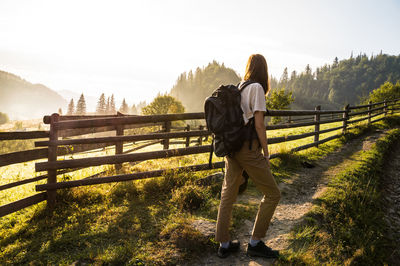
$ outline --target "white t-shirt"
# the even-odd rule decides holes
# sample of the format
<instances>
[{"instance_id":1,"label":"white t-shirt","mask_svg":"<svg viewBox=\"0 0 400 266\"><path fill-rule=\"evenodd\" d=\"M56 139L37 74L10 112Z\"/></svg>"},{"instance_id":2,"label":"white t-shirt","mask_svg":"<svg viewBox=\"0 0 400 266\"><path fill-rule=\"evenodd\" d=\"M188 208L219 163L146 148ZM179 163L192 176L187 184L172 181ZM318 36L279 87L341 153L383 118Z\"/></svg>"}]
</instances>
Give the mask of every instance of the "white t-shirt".
<instances>
[{"instance_id":1,"label":"white t-shirt","mask_svg":"<svg viewBox=\"0 0 400 266\"><path fill-rule=\"evenodd\" d=\"M243 111L243 116L245 124L247 124L249 120L253 117L255 112L258 111L266 112L266 103L264 91L262 86L258 83L252 83L244 88L244 89L241 93L241 107Z\"/></svg>"}]
</instances>

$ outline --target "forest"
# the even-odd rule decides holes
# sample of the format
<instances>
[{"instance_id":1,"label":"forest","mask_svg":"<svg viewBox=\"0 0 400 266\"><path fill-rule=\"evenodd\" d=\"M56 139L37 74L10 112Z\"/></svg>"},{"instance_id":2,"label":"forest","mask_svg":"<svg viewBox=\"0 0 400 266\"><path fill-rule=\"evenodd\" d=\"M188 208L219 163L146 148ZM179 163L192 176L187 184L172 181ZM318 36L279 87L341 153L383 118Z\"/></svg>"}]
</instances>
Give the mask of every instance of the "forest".
<instances>
[{"instance_id":1,"label":"forest","mask_svg":"<svg viewBox=\"0 0 400 266\"><path fill-rule=\"evenodd\" d=\"M288 92L292 92L295 101L291 104L291 109L313 109L317 105L321 105L323 109L334 109L341 108L347 104L357 104L365 101L373 90L380 87L383 83L388 82L395 83L400 80L400 56L389 55L380 53L369 57L365 54L360 54L355 57L352 55L347 59L340 60L336 57L331 64L327 64L316 68L314 72L308 64L304 71L299 73L293 70L289 75L288 68L285 68L280 78L271 77L271 88L274 90L279 89L283 89ZM223 64L214 61L203 68L197 68L195 72L190 71L181 74L172 88L170 94L182 102L188 112L202 111L204 99L212 93L212 91L222 84L235 84L239 82L241 78L233 69L227 67Z\"/></svg>"}]
</instances>

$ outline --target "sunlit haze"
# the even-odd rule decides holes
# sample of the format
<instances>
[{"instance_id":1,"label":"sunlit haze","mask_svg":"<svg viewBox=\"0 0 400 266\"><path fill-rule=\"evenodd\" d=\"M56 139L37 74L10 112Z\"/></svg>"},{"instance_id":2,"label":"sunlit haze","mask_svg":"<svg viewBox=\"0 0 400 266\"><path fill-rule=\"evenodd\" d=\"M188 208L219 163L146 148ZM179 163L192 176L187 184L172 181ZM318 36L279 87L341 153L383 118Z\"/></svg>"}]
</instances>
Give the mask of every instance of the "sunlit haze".
<instances>
[{"instance_id":1,"label":"sunlit haze","mask_svg":"<svg viewBox=\"0 0 400 266\"><path fill-rule=\"evenodd\" d=\"M248 55L261 52L266 58L272 75L279 78L284 67L302 72L308 63L313 68L333 61L335 55L340 59L348 58L353 53L377 54L381 52L398 55L400 50L400 18L400 1L234 1L49 1L25 1L1 0L0 5L0 70L11 72L33 83L41 83L56 91L67 90L97 97L103 92L107 94L115 93L118 101L125 97L130 105L144 100L148 102L159 92L169 92L180 73L204 66L213 60L223 63L242 75Z\"/></svg>"}]
</instances>

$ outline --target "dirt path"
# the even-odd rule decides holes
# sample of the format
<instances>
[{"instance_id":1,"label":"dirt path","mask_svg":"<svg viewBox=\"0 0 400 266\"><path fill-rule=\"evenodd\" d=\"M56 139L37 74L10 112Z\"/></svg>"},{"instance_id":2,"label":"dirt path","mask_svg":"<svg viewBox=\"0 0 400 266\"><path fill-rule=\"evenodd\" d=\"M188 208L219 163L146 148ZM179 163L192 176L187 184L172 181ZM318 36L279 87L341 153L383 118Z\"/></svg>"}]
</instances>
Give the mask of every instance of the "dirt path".
<instances>
[{"instance_id":1,"label":"dirt path","mask_svg":"<svg viewBox=\"0 0 400 266\"><path fill-rule=\"evenodd\" d=\"M390 157L385 166L385 171L383 177L383 187L385 219L388 226L389 230L387 237L398 241L400 238L400 141L393 150L393 152ZM400 259L400 246L397 246L393 251L391 257L389 258L389 262L391 265L395 265L399 263Z\"/></svg>"},{"instance_id":2,"label":"dirt path","mask_svg":"<svg viewBox=\"0 0 400 266\"><path fill-rule=\"evenodd\" d=\"M330 178L335 175L341 172L356 160L353 155L362 150L369 150L374 142L384 134L381 130L368 135L367 137L352 140L333 153L322 159L316 163L314 168L304 168L297 172L290 181L290 183L282 183L279 185L282 192L282 198L276 210L265 240L268 246L281 250L287 248L289 233L293 227L301 221L306 213L310 210L313 204L313 200L323 193ZM260 258L250 258L244 255L254 222L246 220L243 226L238 231L234 233L241 242L241 251L225 259L219 259L215 253L209 254L199 261L191 263L195 265L268 265L272 264L273 260ZM239 197L238 201L242 203L259 203L260 199L249 196L245 193Z\"/></svg>"}]
</instances>

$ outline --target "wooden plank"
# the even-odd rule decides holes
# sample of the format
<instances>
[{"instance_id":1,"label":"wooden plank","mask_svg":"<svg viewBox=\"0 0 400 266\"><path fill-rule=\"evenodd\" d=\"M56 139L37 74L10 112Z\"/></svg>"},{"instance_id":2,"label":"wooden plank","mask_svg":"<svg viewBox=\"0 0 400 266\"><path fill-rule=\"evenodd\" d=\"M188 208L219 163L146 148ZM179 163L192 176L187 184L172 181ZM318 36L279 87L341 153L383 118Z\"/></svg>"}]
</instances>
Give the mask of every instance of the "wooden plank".
<instances>
[{"instance_id":1,"label":"wooden plank","mask_svg":"<svg viewBox=\"0 0 400 266\"><path fill-rule=\"evenodd\" d=\"M345 111L339 110L322 110L318 111L312 110L268 110L268 113L267 111L266 116L301 116L306 115L325 114L337 114L342 113Z\"/></svg>"},{"instance_id":2,"label":"wooden plank","mask_svg":"<svg viewBox=\"0 0 400 266\"><path fill-rule=\"evenodd\" d=\"M42 148L44 149L35 149L23 151L9 153L0 155L0 167L13 164L31 161L34 160L46 158L48 154L48 149L46 148Z\"/></svg>"},{"instance_id":3,"label":"wooden plank","mask_svg":"<svg viewBox=\"0 0 400 266\"><path fill-rule=\"evenodd\" d=\"M60 130L59 133L59 137L68 137L84 135L98 133L113 131L115 130L115 126L107 126L105 127L96 127L90 128L70 129ZM126 125L125 124L124 129L131 129L149 127L158 126L162 125L161 121L160 123L152 123L138 124Z\"/></svg>"},{"instance_id":4,"label":"wooden plank","mask_svg":"<svg viewBox=\"0 0 400 266\"><path fill-rule=\"evenodd\" d=\"M380 102L379 102L366 105L352 106L349 107L350 110L355 109L367 108L368 106L372 106L370 107L374 106L379 105L384 103L384 101Z\"/></svg>"},{"instance_id":5,"label":"wooden plank","mask_svg":"<svg viewBox=\"0 0 400 266\"><path fill-rule=\"evenodd\" d=\"M288 124L284 124L272 125L268 125L266 126L266 130L275 130L280 129L293 128L306 126L310 126L315 125L315 122L313 121L311 122L296 123Z\"/></svg>"},{"instance_id":6,"label":"wooden plank","mask_svg":"<svg viewBox=\"0 0 400 266\"><path fill-rule=\"evenodd\" d=\"M320 135L326 133L337 130L342 129L343 129L343 126L338 126L340 127L331 128L323 130L320 130L319 133Z\"/></svg>"},{"instance_id":7,"label":"wooden plank","mask_svg":"<svg viewBox=\"0 0 400 266\"><path fill-rule=\"evenodd\" d=\"M0 186L0 191L14 187L30 183L42 180L47 178L47 175L42 175L40 176L39 176L32 178L22 180L7 184L3 185Z\"/></svg>"},{"instance_id":8,"label":"wooden plank","mask_svg":"<svg viewBox=\"0 0 400 266\"><path fill-rule=\"evenodd\" d=\"M308 126L312 126L316 124L315 120L311 122L297 123L289 124L271 125L267 125L266 128L268 130L284 129L288 128L292 128ZM324 124L338 122L343 121L343 117L338 119L322 120L318 123L320 124Z\"/></svg>"},{"instance_id":9,"label":"wooden plank","mask_svg":"<svg viewBox=\"0 0 400 266\"><path fill-rule=\"evenodd\" d=\"M163 127L163 130L167 133L169 133L171 130L171 121L166 121ZM168 150L169 148L169 139L167 138L168 139L164 139L162 143L163 143L163 148L164 150Z\"/></svg>"},{"instance_id":10,"label":"wooden plank","mask_svg":"<svg viewBox=\"0 0 400 266\"><path fill-rule=\"evenodd\" d=\"M1 206L0 207L0 217L2 217L9 214L20 210L25 208L43 201L47 199L47 193L43 192L17 201L12 203Z\"/></svg>"},{"instance_id":11,"label":"wooden plank","mask_svg":"<svg viewBox=\"0 0 400 266\"><path fill-rule=\"evenodd\" d=\"M382 112L375 114L370 117L373 118L380 115L384 114L386 112ZM372 121L371 123L373 123Z\"/></svg>"},{"instance_id":12,"label":"wooden plank","mask_svg":"<svg viewBox=\"0 0 400 266\"><path fill-rule=\"evenodd\" d=\"M128 162L141 161L152 159L156 159L195 154L209 152L212 146L208 145L206 146L201 146L184 148L147 152L140 153L105 156L93 158L88 158L69 160L36 163L35 167L36 171L52 170L56 169L73 168L95 166L106 164L112 164Z\"/></svg>"},{"instance_id":13,"label":"wooden plank","mask_svg":"<svg viewBox=\"0 0 400 266\"><path fill-rule=\"evenodd\" d=\"M55 124L56 128L60 130L62 129L81 128L109 126L113 126L129 124L133 124L154 123L161 122L182 120L197 119L204 119L204 113L184 113L180 114L175 114L153 115L146 116L128 117L102 118L90 119L71 121L61 121Z\"/></svg>"},{"instance_id":14,"label":"wooden plank","mask_svg":"<svg viewBox=\"0 0 400 266\"><path fill-rule=\"evenodd\" d=\"M55 184L50 184L36 185L36 190L41 191L51 189L56 189L76 187L83 186L108 183L137 180L146 178L157 177L161 176L169 172L176 171L174 172L189 171L201 171L222 168L225 166L225 162L216 162L218 163L213 163L211 169L208 163L206 164L188 166L171 169L165 169L152 171L142 172L112 176L77 180L64 182L60 182Z\"/></svg>"},{"instance_id":15,"label":"wooden plank","mask_svg":"<svg viewBox=\"0 0 400 266\"><path fill-rule=\"evenodd\" d=\"M55 128L55 124L59 119L59 115L57 114L52 114L50 120L50 135L49 137L50 141L57 141L58 139L58 131L56 127ZM52 209L55 207L56 199L56 190L48 190L47 193L47 203L49 208ZM48 161L49 163L58 161L57 160L57 146L50 146L48 149ZM47 182L49 184L53 184L57 183L57 169L51 169L47 170L47 177L48 175Z\"/></svg>"},{"instance_id":16,"label":"wooden plank","mask_svg":"<svg viewBox=\"0 0 400 266\"><path fill-rule=\"evenodd\" d=\"M35 146L38 147L57 145L66 145L87 144L104 143L113 144L119 142L137 141L150 140L157 140L173 138L194 137L211 135L210 131L202 130L197 131L183 132L157 133L154 133L138 135L120 136L105 137L91 138L77 139L63 140L59 140L55 142L45 141L39 141L35 142Z\"/></svg>"},{"instance_id":17,"label":"wooden plank","mask_svg":"<svg viewBox=\"0 0 400 266\"><path fill-rule=\"evenodd\" d=\"M74 120L79 120L95 118L110 118L120 116L140 116L138 115L126 115L119 112L116 113L118 114L108 115L60 115L59 120L59 121ZM48 115L43 117L43 122L46 124L50 124L50 115L49 117Z\"/></svg>"},{"instance_id":18,"label":"wooden plank","mask_svg":"<svg viewBox=\"0 0 400 266\"><path fill-rule=\"evenodd\" d=\"M128 150L124 151L123 154L125 154L141 149L152 145L159 144L162 142L158 140L156 141L154 141L147 143L144 144Z\"/></svg>"},{"instance_id":19,"label":"wooden plank","mask_svg":"<svg viewBox=\"0 0 400 266\"><path fill-rule=\"evenodd\" d=\"M49 132L47 131L26 131L24 132L0 132L0 140L16 140L29 139L48 138L49 136Z\"/></svg>"},{"instance_id":20,"label":"wooden plank","mask_svg":"<svg viewBox=\"0 0 400 266\"><path fill-rule=\"evenodd\" d=\"M320 114L316 114L314 117L314 121L316 122L314 130L315 135L314 136L314 142L318 142L319 140L320 123ZM319 105L315 107L315 110L318 111L321 109L321 106Z\"/></svg>"},{"instance_id":21,"label":"wooden plank","mask_svg":"<svg viewBox=\"0 0 400 266\"><path fill-rule=\"evenodd\" d=\"M23 151L9 153L0 155L0 167L18 163L28 162L31 161L46 158L48 157L48 148L43 148L41 149L35 149ZM113 145L111 144L103 143L105 144L90 144L86 145L74 146L72 151L70 147L58 147L57 154L59 156L78 153L106 147Z\"/></svg>"},{"instance_id":22,"label":"wooden plank","mask_svg":"<svg viewBox=\"0 0 400 266\"><path fill-rule=\"evenodd\" d=\"M375 110L380 110L384 109L383 105L382 107L375 108L364 111L353 113L349 113L349 116L354 116L366 114L370 112L377 111Z\"/></svg>"}]
</instances>

